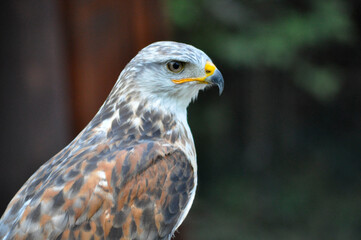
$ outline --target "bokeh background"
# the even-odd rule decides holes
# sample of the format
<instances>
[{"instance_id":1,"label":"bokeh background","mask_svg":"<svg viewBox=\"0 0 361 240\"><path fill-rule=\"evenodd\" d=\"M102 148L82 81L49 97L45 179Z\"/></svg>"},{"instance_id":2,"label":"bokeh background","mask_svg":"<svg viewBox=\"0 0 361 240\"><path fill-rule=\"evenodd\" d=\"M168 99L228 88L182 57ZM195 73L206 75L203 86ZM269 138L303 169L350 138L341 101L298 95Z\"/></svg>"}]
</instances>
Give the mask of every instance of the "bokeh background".
<instances>
[{"instance_id":1,"label":"bokeh background","mask_svg":"<svg viewBox=\"0 0 361 240\"><path fill-rule=\"evenodd\" d=\"M156 40L173 40L189 43L205 51L223 73L225 81L225 92L219 97L215 88L201 93L197 101L189 106L189 121L197 147L199 170L199 185L193 208L175 238L190 240L201 239L351 239L361 239L361 2L357 0L222 0L151 0L57 0L19 1L3 0L1 4L1 26L0 169L0 215L15 193L37 168L71 141L94 115L106 97L123 67L141 48Z\"/></svg>"}]
</instances>

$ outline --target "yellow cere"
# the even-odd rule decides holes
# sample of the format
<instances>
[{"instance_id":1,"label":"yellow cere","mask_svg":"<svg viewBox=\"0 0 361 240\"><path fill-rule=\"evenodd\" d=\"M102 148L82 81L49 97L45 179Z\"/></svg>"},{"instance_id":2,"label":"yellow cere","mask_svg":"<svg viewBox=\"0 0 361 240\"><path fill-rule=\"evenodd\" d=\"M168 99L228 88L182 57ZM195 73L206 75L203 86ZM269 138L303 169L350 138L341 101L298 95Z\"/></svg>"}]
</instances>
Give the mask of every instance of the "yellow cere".
<instances>
[{"instance_id":1,"label":"yellow cere","mask_svg":"<svg viewBox=\"0 0 361 240\"><path fill-rule=\"evenodd\" d=\"M208 61L207 60L205 67L205 73L206 75L202 77L197 78L193 78L175 79L171 81L175 83L176 84L180 84L182 83L196 81L200 83L207 84L208 84L208 82L204 80L213 74L216 69L216 67L212 62Z\"/></svg>"}]
</instances>

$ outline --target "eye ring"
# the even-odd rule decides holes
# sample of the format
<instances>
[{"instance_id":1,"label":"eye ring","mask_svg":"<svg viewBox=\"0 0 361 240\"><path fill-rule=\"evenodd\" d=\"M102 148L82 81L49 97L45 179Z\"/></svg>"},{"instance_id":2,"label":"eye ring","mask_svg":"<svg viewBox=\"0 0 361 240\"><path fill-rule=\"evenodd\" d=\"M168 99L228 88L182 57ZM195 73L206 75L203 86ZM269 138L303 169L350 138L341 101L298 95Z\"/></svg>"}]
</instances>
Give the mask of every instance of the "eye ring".
<instances>
[{"instance_id":1,"label":"eye ring","mask_svg":"<svg viewBox=\"0 0 361 240\"><path fill-rule=\"evenodd\" d=\"M171 61L167 63L167 66L168 70L174 73L180 73L184 68L185 63L184 62L176 61Z\"/></svg>"}]
</instances>

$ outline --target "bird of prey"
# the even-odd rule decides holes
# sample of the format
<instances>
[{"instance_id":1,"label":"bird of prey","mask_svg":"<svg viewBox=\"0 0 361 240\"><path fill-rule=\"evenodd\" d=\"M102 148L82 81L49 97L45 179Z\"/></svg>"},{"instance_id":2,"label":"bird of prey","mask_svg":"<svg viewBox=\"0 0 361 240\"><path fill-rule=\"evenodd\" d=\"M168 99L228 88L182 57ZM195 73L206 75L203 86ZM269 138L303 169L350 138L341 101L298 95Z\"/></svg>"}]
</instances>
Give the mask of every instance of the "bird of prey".
<instances>
[{"instance_id":1,"label":"bird of prey","mask_svg":"<svg viewBox=\"0 0 361 240\"><path fill-rule=\"evenodd\" d=\"M80 134L67 146L38 169L22 187L10 202L0 221L0 239L137 239L142 240L169 239L185 218L193 202L197 181L197 172L196 153L192 135L187 120L187 107L191 101L197 97L199 91L209 86L217 85L221 94L224 84L222 75L205 53L190 45L175 42L163 41L151 44L140 51L128 64L121 73L112 91L96 115Z\"/></svg>"}]
</instances>

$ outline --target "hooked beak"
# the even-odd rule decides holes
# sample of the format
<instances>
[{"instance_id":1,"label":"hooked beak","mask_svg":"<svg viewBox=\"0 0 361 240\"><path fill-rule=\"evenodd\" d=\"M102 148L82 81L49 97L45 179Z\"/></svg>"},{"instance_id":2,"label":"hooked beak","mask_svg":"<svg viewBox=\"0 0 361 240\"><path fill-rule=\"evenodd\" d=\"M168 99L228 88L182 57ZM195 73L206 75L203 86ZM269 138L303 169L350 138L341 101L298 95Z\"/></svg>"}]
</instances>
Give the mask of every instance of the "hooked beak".
<instances>
[{"instance_id":1,"label":"hooked beak","mask_svg":"<svg viewBox=\"0 0 361 240\"><path fill-rule=\"evenodd\" d=\"M171 80L176 84L182 84L182 83L195 81L202 84L206 84L217 85L219 89L219 95L221 95L223 91L224 87L224 81L223 77L221 73L212 62L208 61L207 60L205 67L205 76L198 78L187 78L183 79Z\"/></svg>"},{"instance_id":2,"label":"hooked beak","mask_svg":"<svg viewBox=\"0 0 361 240\"><path fill-rule=\"evenodd\" d=\"M218 69L215 69L214 73L210 76L204 80L213 85L217 85L219 90L219 95L221 95L223 91L224 87L224 81L223 77L221 73Z\"/></svg>"}]
</instances>

